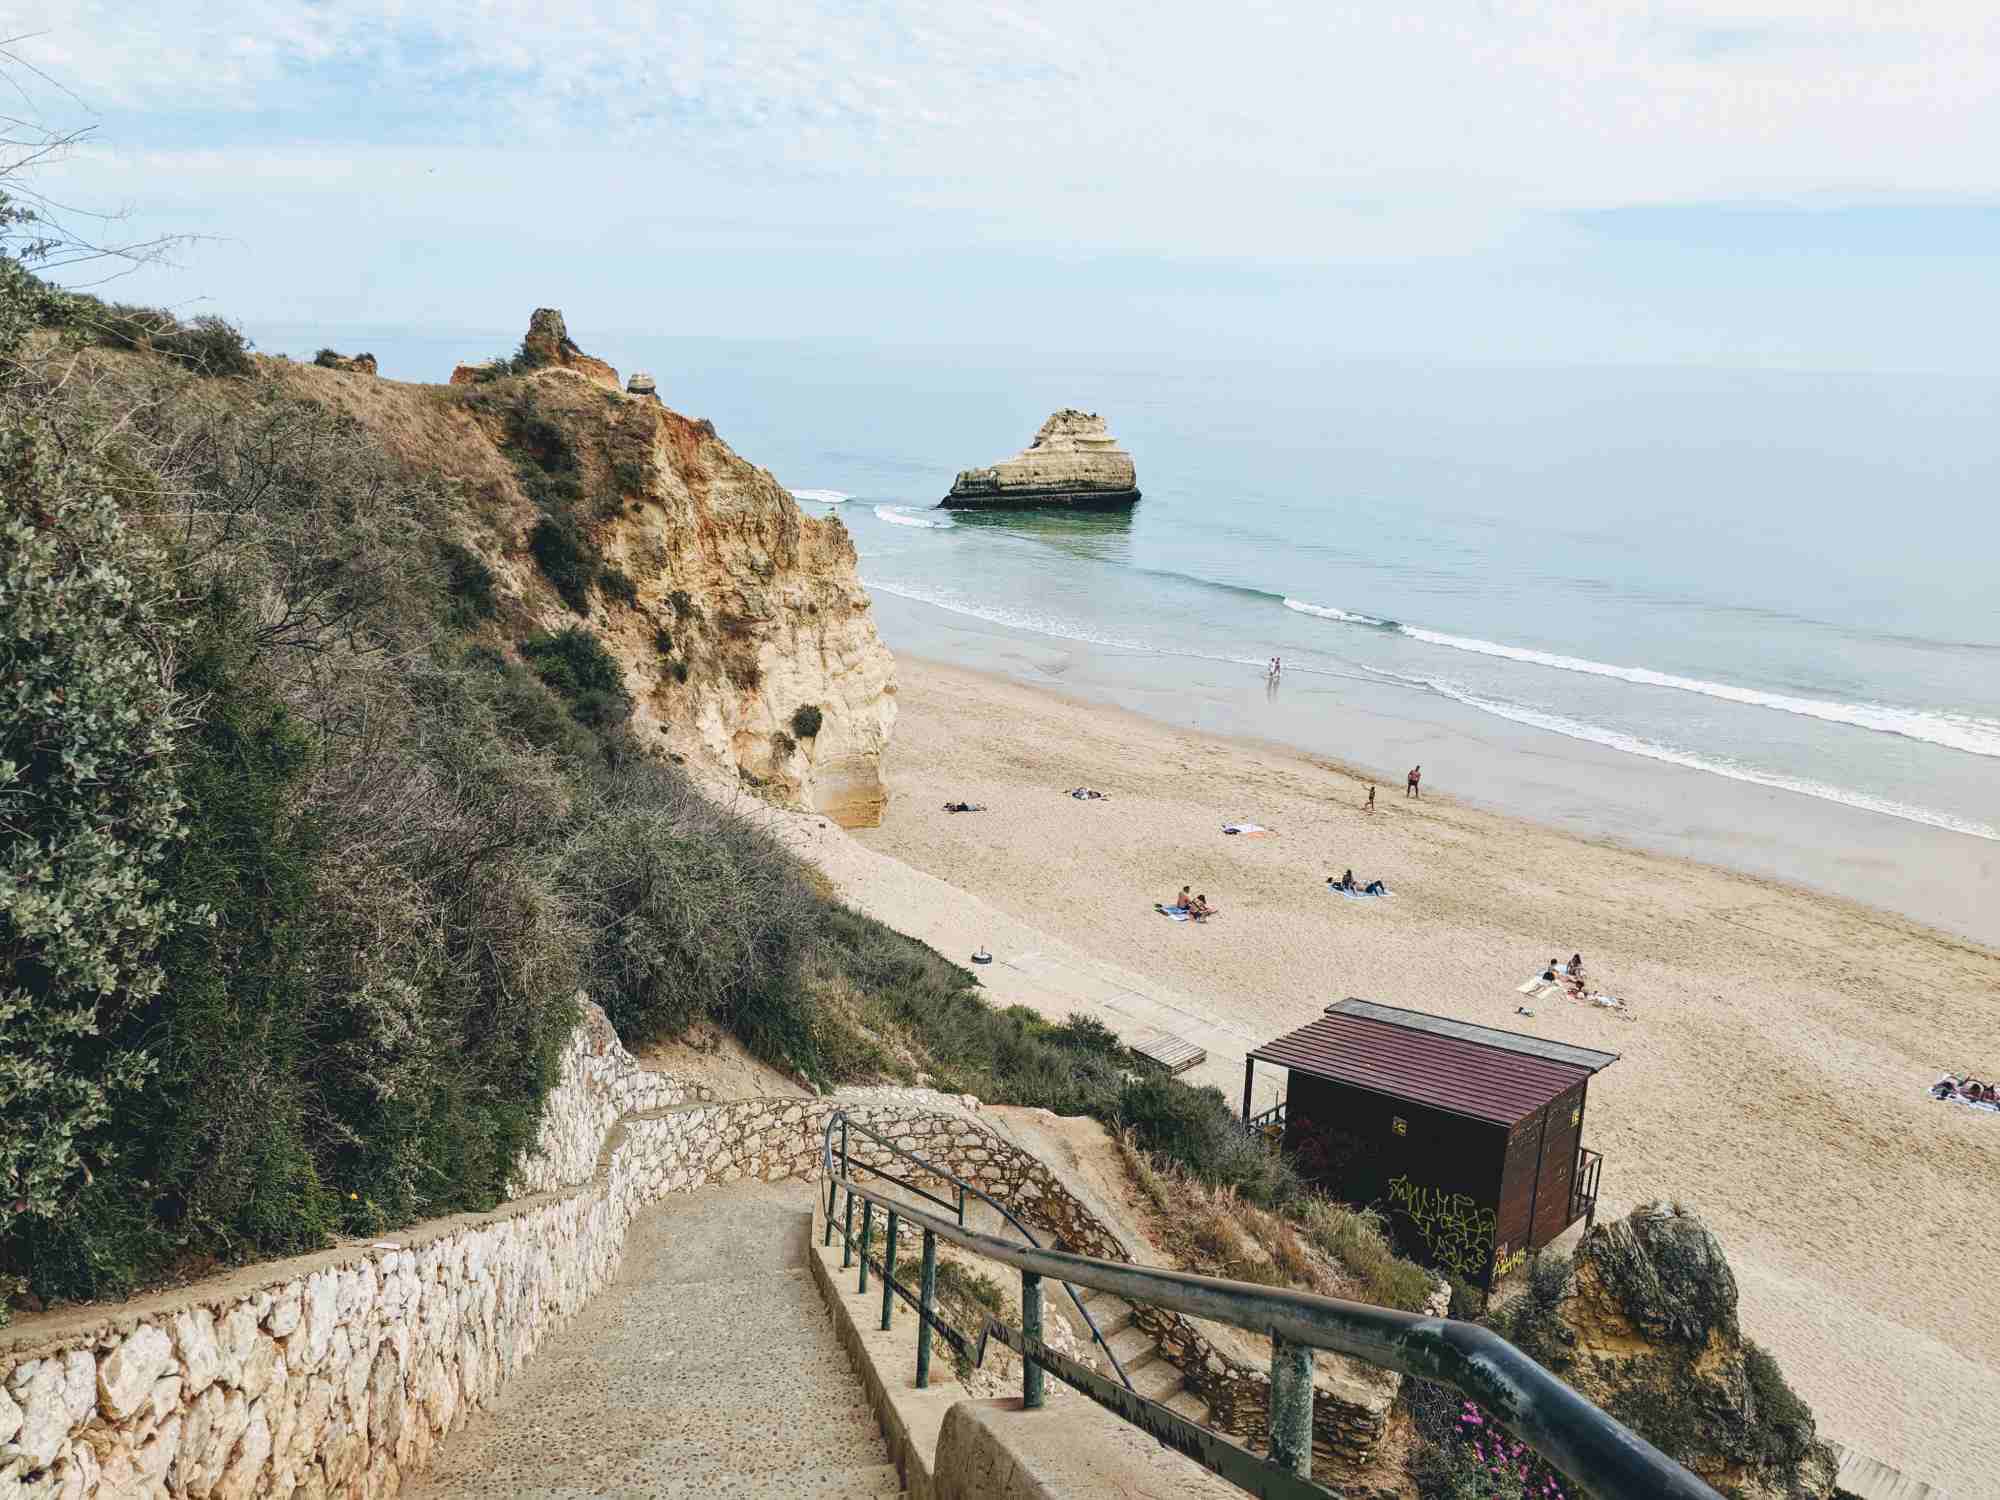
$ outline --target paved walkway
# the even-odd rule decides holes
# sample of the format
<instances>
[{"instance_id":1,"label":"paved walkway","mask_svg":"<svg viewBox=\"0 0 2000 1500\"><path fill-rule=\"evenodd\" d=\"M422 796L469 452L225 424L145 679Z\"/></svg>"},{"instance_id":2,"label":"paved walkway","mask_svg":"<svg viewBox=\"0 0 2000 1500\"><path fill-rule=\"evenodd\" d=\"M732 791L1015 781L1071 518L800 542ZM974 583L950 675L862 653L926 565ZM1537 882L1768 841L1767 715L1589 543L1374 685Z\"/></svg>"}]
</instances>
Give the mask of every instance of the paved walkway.
<instances>
[{"instance_id":1,"label":"paved walkway","mask_svg":"<svg viewBox=\"0 0 2000 1500\"><path fill-rule=\"evenodd\" d=\"M633 1221L619 1278L541 1347L493 1405L444 1442L429 1472L410 1493L419 1500L581 1500L585 1497L808 1496L816 1500L890 1500L901 1488L872 1414L804 1263L813 1189L807 1184L746 1182L673 1197Z\"/></svg>"}]
</instances>

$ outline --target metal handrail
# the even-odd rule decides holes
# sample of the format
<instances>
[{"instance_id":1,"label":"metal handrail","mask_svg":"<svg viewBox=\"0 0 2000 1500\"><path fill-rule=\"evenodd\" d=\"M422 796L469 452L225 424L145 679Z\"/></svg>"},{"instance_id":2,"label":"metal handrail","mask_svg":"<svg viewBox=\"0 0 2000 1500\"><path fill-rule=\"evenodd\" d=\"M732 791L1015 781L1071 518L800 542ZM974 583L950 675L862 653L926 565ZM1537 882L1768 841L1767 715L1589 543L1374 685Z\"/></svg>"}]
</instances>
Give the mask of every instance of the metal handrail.
<instances>
[{"instance_id":1,"label":"metal handrail","mask_svg":"<svg viewBox=\"0 0 2000 1500\"><path fill-rule=\"evenodd\" d=\"M937 1177L951 1181L960 1191L956 1210L959 1226L964 1225L964 1198L968 1192L999 1214L1034 1247L1041 1248L1039 1240L1007 1207L970 1182L893 1143L887 1137L849 1116L845 1110L837 1110L829 1117L823 1135L823 1157L830 1165L833 1128L837 1122L843 1129L843 1161L847 1160L844 1144L846 1131L851 1129ZM1130 1390L1133 1384L1114 1351L1074 1289L1065 1283L1064 1289L1083 1318L1095 1344L1102 1349L1122 1383ZM868 1163L848 1163L895 1182L941 1207L955 1206L920 1187ZM827 1218L830 1232L833 1206L829 1196Z\"/></svg>"},{"instance_id":2,"label":"metal handrail","mask_svg":"<svg viewBox=\"0 0 2000 1500\"><path fill-rule=\"evenodd\" d=\"M1424 1316L1300 1292L1014 1244L918 1210L835 1170L830 1121L822 1157L831 1234L833 1197L847 1191L849 1220L857 1197L924 1232L924 1301L931 1297L936 1239L1015 1268L1023 1277L1023 1330L991 1327L1024 1357L1024 1406L1038 1407L1043 1367L1182 1450L1201 1458L1206 1430L1144 1397L1127 1402L1115 1386L1098 1391L1083 1371L1043 1344L1040 1335L1041 1280L1046 1277L1270 1336L1273 1342L1271 1417L1273 1464L1252 1463L1284 1479L1287 1492L1301 1492L1282 1469L1308 1476L1311 1454L1312 1351L1322 1348L1411 1376L1448 1384L1479 1404L1565 1476L1606 1500L1721 1500L1708 1485L1490 1330L1459 1320ZM929 1324L919 1321L919 1385L927 1359ZM1268 1494L1279 1490L1216 1466L1225 1477Z\"/></svg>"}]
</instances>

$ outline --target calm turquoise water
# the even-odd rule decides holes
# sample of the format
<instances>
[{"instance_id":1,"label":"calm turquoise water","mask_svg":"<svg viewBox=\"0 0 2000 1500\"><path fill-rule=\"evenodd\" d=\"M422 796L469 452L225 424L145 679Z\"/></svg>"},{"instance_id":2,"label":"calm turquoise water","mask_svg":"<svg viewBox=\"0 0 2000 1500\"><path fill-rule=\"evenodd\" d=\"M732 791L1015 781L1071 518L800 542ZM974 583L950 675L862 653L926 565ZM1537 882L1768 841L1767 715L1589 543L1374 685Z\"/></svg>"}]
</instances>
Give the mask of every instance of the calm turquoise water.
<instances>
[{"instance_id":1,"label":"calm turquoise water","mask_svg":"<svg viewBox=\"0 0 2000 1500\"><path fill-rule=\"evenodd\" d=\"M1559 738L1782 793L1802 820L1827 803L1985 841L2000 836L2000 382L1921 377L1173 362L1112 358L1043 364L1017 352L596 338L589 345L623 369L650 368L668 405L712 420L736 450L772 469L812 512L839 514L853 534L871 590L1028 635L1173 658L1204 657L1203 676L1238 665L1253 686L1272 655L1283 656L1287 683L1384 687L1509 723L1510 733ZM1145 498L1130 517L954 517L931 509L958 469L1016 452L1058 405L1099 410L1134 456ZM383 373L437 380L467 348L389 342Z\"/></svg>"}]
</instances>

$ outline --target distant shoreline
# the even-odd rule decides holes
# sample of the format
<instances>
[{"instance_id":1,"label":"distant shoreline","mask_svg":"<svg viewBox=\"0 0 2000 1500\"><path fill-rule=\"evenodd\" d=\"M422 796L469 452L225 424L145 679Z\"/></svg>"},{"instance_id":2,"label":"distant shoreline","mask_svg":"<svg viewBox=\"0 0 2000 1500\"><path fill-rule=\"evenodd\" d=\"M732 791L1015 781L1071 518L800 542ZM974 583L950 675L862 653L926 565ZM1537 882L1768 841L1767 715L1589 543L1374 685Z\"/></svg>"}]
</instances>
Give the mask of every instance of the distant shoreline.
<instances>
[{"instance_id":1,"label":"distant shoreline","mask_svg":"<svg viewBox=\"0 0 2000 1500\"><path fill-rule=\"evenodd\" d=\"M1404 767L1423 763L1428 787L1489 811L1593 842L1679 858L1817 895L1831 895L1932 929L1942 936L2000 947L2000 843L1764 787L1740 783L1505 722L1426 694L1363 679L1280 681L1274 694L1252 668L1035 635L879 590L873 593L879 629L895 654L1049 690L1078 702L1132 711L1149 720L1322 758L1362 775L1379 774L1380 795L1400 795Z\"/></svg>"}]
</instances>

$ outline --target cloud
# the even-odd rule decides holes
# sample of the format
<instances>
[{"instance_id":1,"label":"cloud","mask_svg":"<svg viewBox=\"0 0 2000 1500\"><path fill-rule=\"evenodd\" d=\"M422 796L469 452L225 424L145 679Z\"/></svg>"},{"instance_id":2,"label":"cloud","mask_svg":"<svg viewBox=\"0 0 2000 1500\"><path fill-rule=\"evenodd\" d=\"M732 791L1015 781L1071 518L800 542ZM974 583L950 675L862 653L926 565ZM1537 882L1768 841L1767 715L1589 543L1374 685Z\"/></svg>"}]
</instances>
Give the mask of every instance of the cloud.
<instances>
[{"instance_id":1,"label":"cloud","mask_svg":"<svg viewBox=\"0 0 2000 1500\"><path fill-rule=\"evenodd\" d=\"M1817 0L1414 0L1380 6L1251 0L1224 7L1187 0L841 0L790 6L707 0L24 0L22 51L95 109L96 145L63 167L58 186L73 200L130 204L138 229L207 231L221 237L189 264L220 268L252 306L289 308L286 269L311 266L327 296L368 310L406 275L413 317L485 299L530 297L528 259L590 265L609 287L645 288L685 256L790 255L798 284L822 286L813 256L859 267L907 256L911 283L988 255L1256 263L1329 269L1374 303L1444 306L1417 287L1450 283L1453 313L1513 295L1596 300L1576 325L1640 327L1656 291L1616 276L1663 276L1663 250L1779 255L1800 240L1875 253L1892 237L1950 236L1983 221L1948 209L1990 199L1990 140L2000 139L2000 9L1959 0L1828 8ZM1884 230L1864 212L1917 201L1941 208ZM1759 226L1705 204L1783 215L1808 206L1818 218ZM36 91L65 124L85 121L65 98ZM1753 328L1741 337L1761 350L1793 345ZM829 324L843 294L825 282Z\"/></svg>"}]
</instances>

